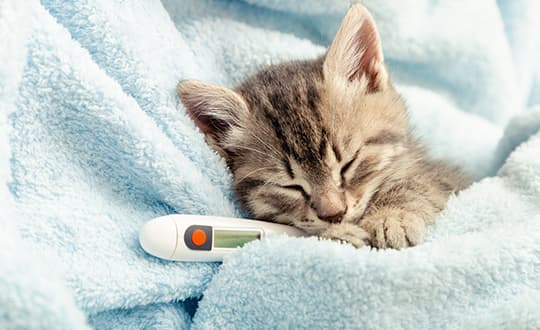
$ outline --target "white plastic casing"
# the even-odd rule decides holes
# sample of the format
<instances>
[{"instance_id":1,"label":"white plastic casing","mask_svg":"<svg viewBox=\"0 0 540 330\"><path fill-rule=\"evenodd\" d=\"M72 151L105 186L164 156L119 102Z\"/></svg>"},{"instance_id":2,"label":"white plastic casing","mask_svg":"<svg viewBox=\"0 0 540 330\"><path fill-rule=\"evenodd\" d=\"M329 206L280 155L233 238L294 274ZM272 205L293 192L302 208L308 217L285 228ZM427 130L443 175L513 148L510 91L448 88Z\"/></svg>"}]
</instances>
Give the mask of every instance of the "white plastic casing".
<instances>
[{"instance_id":1,"label":"white plastic casing","mask_svg":"<svg viewBox=\"0 0 540 330\"><path fill-rule=\"evenodd\" d=\"M306 236L305 232L292 226L262 221L234 218L212 216L192 215L169 215L153 219L144 224L139 235L139 240L142 247L146 252L152 255L163 259L177 261L222 261L223 257L237 248L215 248L210 240L211 248L208 250L195 250L186 245L185 236L186 230L193 226L207 226L212 228L212 231L219 230L248 231L256 231L260 232L261 239L270 236L280 234L285 234L289 236Z\"/></svg>"}]
</instances>

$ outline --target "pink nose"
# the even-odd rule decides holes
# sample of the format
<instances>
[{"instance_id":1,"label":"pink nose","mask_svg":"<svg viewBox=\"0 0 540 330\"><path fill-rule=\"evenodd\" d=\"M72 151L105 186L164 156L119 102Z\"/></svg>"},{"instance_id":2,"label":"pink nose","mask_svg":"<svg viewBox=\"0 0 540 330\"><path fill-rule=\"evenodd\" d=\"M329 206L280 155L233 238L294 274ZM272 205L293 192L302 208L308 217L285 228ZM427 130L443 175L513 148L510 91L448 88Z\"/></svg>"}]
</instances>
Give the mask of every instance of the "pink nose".
<instances>
[{"instance_id":1,"label":"pink nose","mask_svg":"<svg viewBox=\"0 0 540 330\"><path fill-rule=\"evenodd\" d=\"M327 191L320 194L315 195L312 200L312 208L316 211L317 215L321 220L326 221L332 223L340 223L347 210L347 206L345 202L344 194L338 191Z\"/></svg>"}]
</instances>

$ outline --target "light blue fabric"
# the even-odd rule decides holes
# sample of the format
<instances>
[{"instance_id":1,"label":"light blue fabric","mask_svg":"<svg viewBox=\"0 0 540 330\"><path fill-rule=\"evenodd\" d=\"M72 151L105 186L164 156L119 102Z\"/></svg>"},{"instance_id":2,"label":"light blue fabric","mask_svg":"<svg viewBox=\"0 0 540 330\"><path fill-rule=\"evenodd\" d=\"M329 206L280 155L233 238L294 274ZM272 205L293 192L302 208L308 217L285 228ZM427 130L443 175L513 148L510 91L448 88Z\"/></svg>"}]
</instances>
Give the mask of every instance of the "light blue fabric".
<instances>
[{"instance_id":1,"label":"light blue fabric","mask_svg":"<svg viewBox=\"0 0 540 330\"><path fill-rule=\"evenodd\" d=\"M540 328L540 108L534 106L540 102L540 31L535 14L539 12L538 1L452 1L405 0L397 2L365 1L378 23L386 59L400 92L406 100L415 132L433 155L459 165L478 182L450 202L422 246L402 251L359 250L333 242L282 237L250 244L220 264L170 263L147 256L138 245L137 232L146 220L173 212L240 216L229 187L231 179L223 161L207 147L174 94L176 83L182 79L198 79L230 86L265 64L323 55L350 1L308 1L252 0L246 1L112 0L0 0L0 223L0 328L259 328L263 327L316 328ZM204 294L192 322L190 304Z\"/></svg>"},{"instance_id":2,"label":"light blue fabric","mask_svg":"<svg viewBox=\"0 0 540 330\"><path fill-rule=\"evenodd\" d=\"M126 309L109 310L90 316L89 323L97 329L145 329L189 329L191 324L191 317L186 311L183 305L178 303L160 303Z\"/></svg>"}]
</instances>

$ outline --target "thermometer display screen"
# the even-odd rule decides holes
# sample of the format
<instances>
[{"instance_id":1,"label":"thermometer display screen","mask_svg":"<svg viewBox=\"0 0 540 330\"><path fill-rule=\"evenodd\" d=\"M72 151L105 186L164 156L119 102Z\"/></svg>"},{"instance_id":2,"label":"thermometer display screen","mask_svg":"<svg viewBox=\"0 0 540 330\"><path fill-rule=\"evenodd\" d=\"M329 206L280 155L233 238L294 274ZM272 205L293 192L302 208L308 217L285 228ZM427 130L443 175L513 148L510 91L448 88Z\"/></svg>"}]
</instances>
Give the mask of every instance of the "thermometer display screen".
<instances>
[{"instance_id":1,"label":"thermometer display screen","mask_svg":"<svg viewBox=\"0 0 540 330\"><path fill-rule=\"evenodd\" d=\"M216 248L234 248L241 247L245 244L251 241L262 238L260 231L229 230L214 229L213 246Z\"/></svg>"}]
</instances>

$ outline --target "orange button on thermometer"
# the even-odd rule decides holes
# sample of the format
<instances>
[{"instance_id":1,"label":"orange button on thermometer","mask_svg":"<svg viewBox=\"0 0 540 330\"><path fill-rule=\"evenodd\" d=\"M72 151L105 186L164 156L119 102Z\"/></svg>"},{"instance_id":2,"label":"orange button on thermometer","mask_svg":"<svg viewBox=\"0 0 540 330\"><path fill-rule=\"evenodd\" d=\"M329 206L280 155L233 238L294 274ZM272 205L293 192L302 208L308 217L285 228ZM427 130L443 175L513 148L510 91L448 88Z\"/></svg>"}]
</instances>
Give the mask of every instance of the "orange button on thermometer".
<instances>
[{"instance_id":1,"label":"orange button on thermometer","mask_svg":"<svg viewBox=\"0 0 540 330\"><path fill-rule=\"evenodd\" d=\"M191 235L191 240L193 244L197 246L201 246L205 244L207 239L207 237L205 231L201 229L197 229L193 231Z\"/></svg>"},{"instance_id":2,"label":"orange button on thermometer","mask_svg":"<svg viewBox=\"0 0 540 330\"><path fill-rule=\"evenodd\" d=\"M191 250L204 251L210 251L212 248L213 234L213 230L212 226L200 225L190 225L186 222L187 227L184 232L184 242L186 247ZM180 227L178 231L183 231L182 227L177 222L177 228Z\"/></svg>"}]
</instances>

